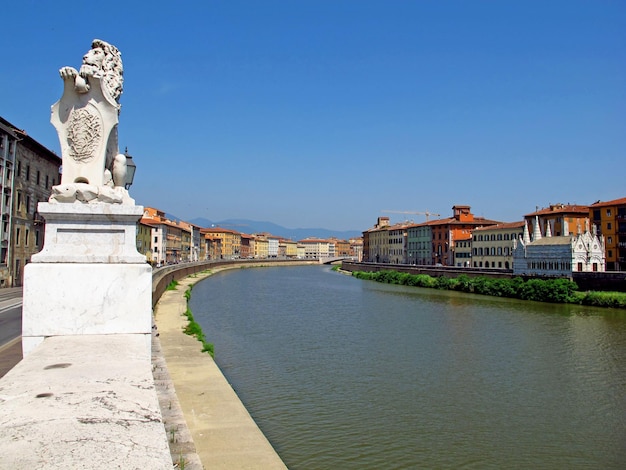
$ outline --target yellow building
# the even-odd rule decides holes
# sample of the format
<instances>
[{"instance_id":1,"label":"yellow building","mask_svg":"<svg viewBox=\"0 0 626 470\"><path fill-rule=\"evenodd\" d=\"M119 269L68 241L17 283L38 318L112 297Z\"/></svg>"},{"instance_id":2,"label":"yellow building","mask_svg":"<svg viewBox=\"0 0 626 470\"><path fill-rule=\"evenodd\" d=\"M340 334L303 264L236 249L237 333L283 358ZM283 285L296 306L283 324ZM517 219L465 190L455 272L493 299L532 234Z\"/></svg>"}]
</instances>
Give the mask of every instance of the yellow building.
<instances>
[{"instance_id":1,"label":"yellow building","mask_svg":"<svg viewBox=\"0 0 626 470\"><path fill-rule=\"evenodd\" d=\"M523 236L524 228L524 221L509 223L501 223L496 225L476 228L472 231L472 251L471 266L475 268L484 268L513 269L513 250L515 241Z\"/></svg>"},{"instance_id":2,"label":"yellow building","mask_svg":"<svg viewBox=\"0 0 626 470\"><path fill-rule=\"evenodd\" d=\"M384 263L390 262L389 253L389 230L390 224L389 217L378 217L376 225L374 227L363 232L363 236L364 244L363 261L369 262Z\"/></svg>"},{"instance_id":3,"label":"yellow building","mask_svg":"<svg viewBox=\"0 0 626 470\"><path fill-rule=\"evenodd\" d=\"M269 256L269 240L262 236L256 236L254 244L254 258L259 259L267 259Z\"/></svg>"},{"instance_id":4,"label":"yellow building","mask_svg":"<svg viewBox=\"0 0 626 470\"><path fill-rule=\"evenodd\" d=\"M298 250L297 249L298 245L296 241L285 239L281 239L279 242L279 256L283 256L289 258L296 258L298 254Z\"/></svg>"},{"instance_id":5,"label":"yellow building","mask_svg":"<svg viewBox=\"0 0 626 470\"><path fill-rule=\"evenodd\" d=\"M204 228L199 231L203 234L205 238L214 239L221 239L221 258L228 259L235 259L240 257L241 245L241 233L234 230L227 229L220 227L213 227L209 228Z\"/></svg>"}]
</instances>

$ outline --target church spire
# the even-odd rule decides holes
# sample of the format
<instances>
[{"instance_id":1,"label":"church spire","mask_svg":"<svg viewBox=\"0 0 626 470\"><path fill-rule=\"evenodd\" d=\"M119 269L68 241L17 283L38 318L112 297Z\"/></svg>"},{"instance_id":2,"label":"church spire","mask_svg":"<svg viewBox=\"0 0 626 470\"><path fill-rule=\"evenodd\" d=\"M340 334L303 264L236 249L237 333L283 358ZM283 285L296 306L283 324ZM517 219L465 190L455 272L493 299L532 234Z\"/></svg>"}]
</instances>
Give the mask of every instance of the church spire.
<instances>
[{"instance_id":1,"label":"church spire","mask_svg":"<svg viewBox=\"0 0 626 470\"><path fill-rule=\"evenodd\" d=\"M525 221L524 223L523 238L523 244L527 246L530 242L530 236L528 226L528 222Z\"/></svg>"},{"instance_id":2,"label":"church spire","mask_svg":"<svg viewBox=\"0 0 626 470\"><path fill-rule=\"evenodd\" d=\"M540 226L538 216L535 216L535 221L533 235L533 241L536 241L542 239Z\"/></svg>"}]
</instances>

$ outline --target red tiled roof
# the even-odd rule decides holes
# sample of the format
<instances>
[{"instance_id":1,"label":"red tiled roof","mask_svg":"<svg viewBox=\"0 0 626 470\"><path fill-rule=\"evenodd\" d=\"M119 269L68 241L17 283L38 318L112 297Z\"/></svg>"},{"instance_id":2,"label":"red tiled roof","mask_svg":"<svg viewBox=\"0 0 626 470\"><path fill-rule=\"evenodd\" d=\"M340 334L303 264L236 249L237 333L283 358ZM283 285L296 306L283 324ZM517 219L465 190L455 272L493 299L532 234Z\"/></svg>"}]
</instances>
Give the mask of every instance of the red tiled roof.
<instances>
[{"instance_id":1,"label":"red tiled roof","mask_svg":"<svg viewBox=\"0 0 626 470\"><path fill-rule=\"evenodd\" d=\"M523 221L517 221L519 222L501 223L495 225L479 227L476 228L475 231L488 230L498 229L521 228L523 227L525 222Z\"/></svg>"},{"instance_id":2,"label":"red tiled roof","mask_svg":"<svg viewBox=\"0 0 626 470\"><path fill-rule=\"evenodd\" d=\"M530 213L525 215L525 217L546 215L553 214L562 214L571 213L584 214L588 214L589 210L589 206L583 205L557 204L554 204L547 208L543 208L535 212Z\"/></svg>"},{"instance_id":3,"label":"red tiled roof","mask_svg":"<svg viewBox=\"0 0 626 470\"><path fill-rule=\"evenodd\" d=\"M590 205L590 207L600 207L611 206L622 205L626 205L626 197L618 199L602 202L604 201L599 201Z\"/></svg>"}]
</instances>

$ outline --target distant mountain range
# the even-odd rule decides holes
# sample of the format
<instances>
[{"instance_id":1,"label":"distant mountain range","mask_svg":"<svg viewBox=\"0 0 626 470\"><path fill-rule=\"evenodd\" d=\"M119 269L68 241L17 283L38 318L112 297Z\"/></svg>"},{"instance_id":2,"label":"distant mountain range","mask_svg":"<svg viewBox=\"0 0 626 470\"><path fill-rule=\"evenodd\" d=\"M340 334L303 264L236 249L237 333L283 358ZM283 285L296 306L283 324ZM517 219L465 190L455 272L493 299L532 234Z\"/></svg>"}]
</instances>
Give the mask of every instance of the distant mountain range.
<instances>
[{"instance_id":1,"label":"distant mountain range","mask_svg":"<svg viewBox=\"0 0 626 470\"><path fill-rule=\"evenodd\" d=\"M205 218L194 218L196 219L186 221L205 228L217 226L238 231L239 232L249 234L266 232L273 235L297 241L308 237L312 237L324 239L335 237L339 239L348 239L354 237L360 237L363 233L357 230L341 231L336 231L320 228L301 228L291 229L269 222L244 219L228 219L220 221L212 221ZM168 218L179 220L181 219L167 214Z\"/></svg>"}]
</instances>

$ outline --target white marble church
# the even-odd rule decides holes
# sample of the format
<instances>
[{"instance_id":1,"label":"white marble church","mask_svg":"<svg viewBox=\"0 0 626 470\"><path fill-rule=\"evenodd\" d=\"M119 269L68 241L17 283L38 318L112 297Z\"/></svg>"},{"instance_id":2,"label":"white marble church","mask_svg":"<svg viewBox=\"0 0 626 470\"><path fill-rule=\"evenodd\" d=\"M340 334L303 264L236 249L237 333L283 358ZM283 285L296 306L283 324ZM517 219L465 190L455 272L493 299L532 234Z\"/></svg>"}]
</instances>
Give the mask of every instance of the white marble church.
<instances>
[{"instance_id":1,"label":"white marble church","mask_svg":"<svg viewBox=\"0 0 626 470\"><path fill-rule=\"evenodd\" d=\"M606 263L604 238L598 235L595 225L591 233L587 224L583 233L579 226L577 235L552 236L550 224L546 224L546 233L542 235L538 219L536 216L532 238L531 238L527 223L524 227L523 238L514 241L513 256L513 271L515 275L539 276L548 277L571 277L572 272L604 272Z\"/></svg>"}]
</instances>

